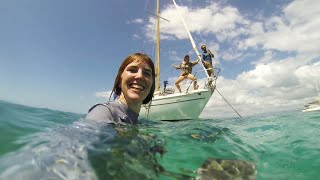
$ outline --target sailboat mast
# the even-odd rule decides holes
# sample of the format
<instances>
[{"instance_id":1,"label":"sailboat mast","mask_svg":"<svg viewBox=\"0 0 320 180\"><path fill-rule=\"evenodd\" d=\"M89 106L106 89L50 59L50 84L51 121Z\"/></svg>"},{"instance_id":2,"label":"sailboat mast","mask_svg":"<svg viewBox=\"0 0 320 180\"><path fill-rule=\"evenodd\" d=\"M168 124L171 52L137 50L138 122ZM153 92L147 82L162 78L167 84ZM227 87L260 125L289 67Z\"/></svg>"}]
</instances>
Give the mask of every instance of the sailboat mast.
<instances>
[{"instance_id":1,"label":"sailboat mast","mask_svg":"<svg viewBox=\"0 0 320 180\"><path fill-rule=\"evenodd\" d=\"M156 27L156 65L155 70L156 80L155 85L156 83L156 91L160 91L160 59L160 3L159 1L161 0L157 0L156 7L157 26Z\"/></svg>"}]
</instances>

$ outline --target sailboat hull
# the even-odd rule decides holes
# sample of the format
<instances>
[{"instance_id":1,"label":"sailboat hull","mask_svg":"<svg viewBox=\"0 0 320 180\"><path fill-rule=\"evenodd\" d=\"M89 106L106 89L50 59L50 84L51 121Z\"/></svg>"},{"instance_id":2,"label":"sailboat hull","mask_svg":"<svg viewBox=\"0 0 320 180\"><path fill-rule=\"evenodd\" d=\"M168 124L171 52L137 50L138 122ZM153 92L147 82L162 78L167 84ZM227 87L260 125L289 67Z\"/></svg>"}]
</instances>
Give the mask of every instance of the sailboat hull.
<instances>
[{"instance_id":1,"label":"sailboat hull","mask_svg":"<svg viewBox=\"0 0 320 180\"><path fill-rule=\"evenodd\" d=\"M194 119L198 118L201 113L209 100L213 92L212 90L207 90L204 89L200 90L196 90L189 93L181 93L155 96L152 101L150 106L146 105L141 107L140 117L144 119L153 120L157 121L160 120L165 120L172 121L183 120Z\"/></svg>"}]
</instances>

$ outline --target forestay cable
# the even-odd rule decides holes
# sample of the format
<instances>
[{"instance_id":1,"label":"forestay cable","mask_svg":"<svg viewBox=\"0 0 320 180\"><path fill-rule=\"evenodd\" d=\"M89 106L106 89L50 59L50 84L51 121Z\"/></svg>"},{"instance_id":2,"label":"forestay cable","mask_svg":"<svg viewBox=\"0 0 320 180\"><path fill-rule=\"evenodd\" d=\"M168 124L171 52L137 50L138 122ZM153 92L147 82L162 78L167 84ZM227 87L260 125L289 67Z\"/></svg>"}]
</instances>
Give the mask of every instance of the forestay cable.
<instances>
[{"instance_id":1,"label":"forestay cable","mask_svg":"<svg viewBox=\"0 0 320 180\"><path fill-rule=\"evenodd\" d=\"M215 89L221 96L228 104L238 115L242 120L243 118L242 117L235 109L224 97L218 90L216 87Z\"/></svg>"}]
</instances>

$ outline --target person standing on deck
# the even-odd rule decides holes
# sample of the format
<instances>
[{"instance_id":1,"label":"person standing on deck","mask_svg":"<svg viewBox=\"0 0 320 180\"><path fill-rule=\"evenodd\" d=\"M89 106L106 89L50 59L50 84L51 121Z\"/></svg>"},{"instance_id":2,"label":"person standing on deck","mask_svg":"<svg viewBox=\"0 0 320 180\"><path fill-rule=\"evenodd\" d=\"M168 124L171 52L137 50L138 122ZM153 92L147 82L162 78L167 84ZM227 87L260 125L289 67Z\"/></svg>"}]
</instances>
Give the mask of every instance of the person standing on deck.
<instances>
[{"instance_id":1,"label":"person standing on deck","mask_svg":"<svg viewBox=\"0 0 320 180\"><path fill-rule=\"evenodd\" d=\"M190 62L190 58L189 55L185 55L184 59L179 66L173 65L172 66L177 69L181 69L181 71L180 75L175 84L180 93L182 92L181 88L179 84L185 79L187 78L193 81L194 89L195 90L197 90L199 86L197 84L197 78L193 75L192 74L192 70L193 66L195 66L200 60L201 59L196 60L198 61Z\"/></svg>"},{"instance_id":2,"label":"person standing on deck","mask_svg":"<svg viewBox=\"0 0 320 180\"><path fill-rule=\"evenodd\" d=\"M212 74L215 78L216 76L216 75L213 68L212 63L212 59L214 58L214 54L208 49L207 50L206 45L202 45L201 47L202 51L203 51L201 57L202 55L201 59L202 57L202 62L204 66L207 70L207 72L209 76L210 78Z\"/></svg>"}]
</instances>

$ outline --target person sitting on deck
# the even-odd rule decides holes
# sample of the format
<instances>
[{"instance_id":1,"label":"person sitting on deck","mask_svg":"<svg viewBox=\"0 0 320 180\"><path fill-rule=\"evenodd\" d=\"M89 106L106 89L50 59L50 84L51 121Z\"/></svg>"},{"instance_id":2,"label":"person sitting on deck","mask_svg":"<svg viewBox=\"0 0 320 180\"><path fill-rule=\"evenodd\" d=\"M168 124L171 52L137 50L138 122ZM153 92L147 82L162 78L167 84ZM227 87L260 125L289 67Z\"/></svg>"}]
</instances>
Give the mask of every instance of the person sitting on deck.
<instances>
[{"instance_id":1,"label":"person sitting on deck","mask_svg":"<svg viewBox=\"0 0 320 180\"><path fill-rule=\"evenodd\" d=\"M183 81L183 80L187 78L193 81L194 89L194 90L198 89L199 86L197 84L197 78L193 75L192 74L192 70L193 66L195 66L200 60L201 59L196 60L198 61L190 62L190 58L189 55L185 55L184 59L179 66L173 65L172 66L177 69L181 69L181 71L180 75L175 84L180 93L182 92L179 83Z\"/></svg>"}]
</instances>

